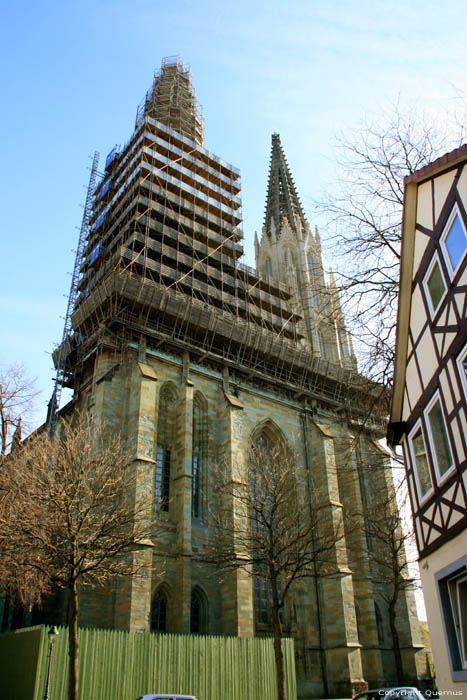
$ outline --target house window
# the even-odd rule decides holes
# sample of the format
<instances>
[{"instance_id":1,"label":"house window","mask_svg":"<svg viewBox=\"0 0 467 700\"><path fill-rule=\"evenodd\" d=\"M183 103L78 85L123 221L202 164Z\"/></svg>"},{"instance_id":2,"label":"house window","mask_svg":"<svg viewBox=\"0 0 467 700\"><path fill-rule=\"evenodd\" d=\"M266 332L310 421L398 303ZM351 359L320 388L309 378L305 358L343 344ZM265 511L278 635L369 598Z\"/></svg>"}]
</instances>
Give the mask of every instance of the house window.
<instances>
[{"instance_id":1,"label":"house window","mask_svg":"<svg viewBox=\"0 0 467 700\"><path fill-rule=\"evenodd\" d=\"M451 674L454 681L467 681L467 555L463 557L435 574L435 581L437 582L441 613L451 668Z\"/></svg>"},{"instance_id":2,"label":"house window","mask_svg":"<svg viewBox=\"0 0 467 700\"><path fill-rule=\"evenodd\" d=\"M446 293L446 286L439 262L438 257L435 256L428 270L423 283L430 310L432 317L436 313Z\"/></svg>"},{"instance_id":3,"label":"house window","mask_svg":"<svg viewBox=\"0 0 467 700\"><path fill-rule=\"evenodd\" d=\"M420 500L424 500L431 491L433 486L428 461L425 441L421 425L422 424L418 423L409 437L409 442L416 479L417 488Z\"/></svg>"},{"instance_id":4,"label":"house window","mask_svg":"<svg viewBox=\"0 0 467 700\"><path fill-rule=\"evenodd\" d=\"M467 573L464 573L456 577L448 579L448 587L456 634L463 668L467 668Z\"/></svg>"},{"instance_id":5,"label":"house window","mask_svg":"<svg viewBox=\"0 0 467 700\"><path fill-rule=\"evenodd\" d=\"M458 369L465 396L467 397L467 348L466 346L460 355L457 360Z\"/></svg>"},{"instance_id":6,"label":"house window","mask_svg":"<svg viewBox=\"0 0 467 700\"><path fill-rule=\"evenodd\" d=\"M467 250L467 236L461 216L457 205L455 205L441 238L442 245L448 264L451 274L454 275L464 257Z\"/></svg>"},{"instance_id":7,"label":"house window","mask_svg":"<svg viewBox=\"0 0 467 700\"><path fill-rule=\"evenodd\" d=\"M430 441L432 446L433 462L439 479L442 480L453 466L453 459L439 395L436 395L426 410L427 425L429 434Z\"/></svg>"}]
</instances>

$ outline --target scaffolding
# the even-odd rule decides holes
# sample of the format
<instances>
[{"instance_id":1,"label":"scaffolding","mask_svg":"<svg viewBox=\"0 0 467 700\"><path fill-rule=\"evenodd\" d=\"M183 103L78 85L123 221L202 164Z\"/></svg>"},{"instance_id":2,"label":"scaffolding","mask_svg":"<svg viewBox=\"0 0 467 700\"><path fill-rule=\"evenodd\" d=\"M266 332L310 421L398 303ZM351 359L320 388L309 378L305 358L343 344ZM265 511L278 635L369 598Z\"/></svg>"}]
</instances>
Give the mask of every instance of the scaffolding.
<instances>
[{"instance_id":1,"label":"scaffolding","mask_svg":"<svg viewBox=\"0 0 467 700\"><path fill-rule=\"evenodd\" d=\"M135 126L137 127L147 114L156 120L189 138L199 145L204 145L204 120L201 108L197 101L192 84L192 76L190 67L185 65L180 56L163 58L161 70L155 73L152 86L146 94L142 103L138 106Z\"/></svg>"},{"instance_id":2,"label":"scaffolding","mask_svg":"<svg viewBox=\"0 0 467 700\"><path fill-rule=\"evenodd\" d=\"M97 177L99 158L99 153L95 151L93 158L83 215L79 236L65 318L62 340L58 348L55 359L56 369L56 374L53 392L49 405L47 420L50 435L53 435L57 421L57 415L60 405L62 387L66 381L67 365L67 359L73 345L72 314L78 298L78 290L80 275L84 257L84 252L89 232L89 226L92 210L93 200Z\"/></svg>"},{"instance_id":3,"label":"scaffolding","mask_svg":"<svg viewBox=\"0 0 467 700\"><path fill-rule=\"evenodd\" d=\"M74 332L72 348L67 335L55 359L58 363L65 354L64 377L86 372L86 366L98 352L113 352L120 358L144 336L147 347L157 349L164 345L176 353L188 351L195 361L229 367L233 376L281 389L296 397L304 394L310 399L321 399L339 406L351 401L356 394L368 394L368 383L356 374L312 355L300 332L300 318L293 309L291 289L269 277L262 278L255 270L243 263L240 171L205 149L200 138L198 113L186 67L177 60L166 60L144 102L132 136L123 148L114 147L107 158L105 172L97 187L90 216L86 220L87 239L80 262L81 277L71 309ZM174 99L183 107L173 112Z\"/></svg>"}]
</instances>

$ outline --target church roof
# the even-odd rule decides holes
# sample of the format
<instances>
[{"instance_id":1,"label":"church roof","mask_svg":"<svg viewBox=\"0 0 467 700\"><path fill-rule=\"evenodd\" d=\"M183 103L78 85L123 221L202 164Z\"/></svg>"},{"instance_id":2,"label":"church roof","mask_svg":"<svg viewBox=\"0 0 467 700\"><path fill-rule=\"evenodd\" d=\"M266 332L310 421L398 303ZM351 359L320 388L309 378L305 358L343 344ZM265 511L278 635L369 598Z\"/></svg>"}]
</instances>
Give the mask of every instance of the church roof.
<instances>
[{"instance_id":1,"label":"church roof","mask_svg":"<svg viewBox=\"0 0 467 700\"><path fill-rule=\"evenodd\" d=\"M296 189L281 144L279 134L275 133L272 136L272 142L269 177L266 202L265 225L266 231L270 236L272 223L274 222L276 233L280 233L284 217L287 219L292 229L296 229L299 224L306 225L306 221Z\"/></svg>"}]
</instances>

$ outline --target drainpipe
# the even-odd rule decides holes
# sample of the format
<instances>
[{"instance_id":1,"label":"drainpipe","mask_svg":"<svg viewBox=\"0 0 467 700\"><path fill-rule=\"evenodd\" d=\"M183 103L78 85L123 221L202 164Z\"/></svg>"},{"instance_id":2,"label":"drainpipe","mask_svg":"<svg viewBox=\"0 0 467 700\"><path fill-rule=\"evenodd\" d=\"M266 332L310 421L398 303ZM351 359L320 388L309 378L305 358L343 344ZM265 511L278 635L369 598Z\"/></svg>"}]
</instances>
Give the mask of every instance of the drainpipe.
<instances>
[{"instance_id":1,"label":"drainpipe","mask_svg":"<svg viewBox=\"0 0 467 700\"><path fill-rule=\"evenodd\" d=\"M322 643L323 628L322 627L321 604L321 596L316 567L316 558L313 557L314 574L313 578L314 582L315 593L317 604L317 617L319 637L319 648L320 662L323 681L324 694L325 698L329 698L329 693L325 653ZM307 414L301 413L304 447L307 481L307 485L310 513L311 517L313 517L311 502L311 496L312 492L311 485L311 471L307 435ZM314 532L312 532L312 538L313 548L315 551L315 541Z\"/></svg>"}]
</instances>

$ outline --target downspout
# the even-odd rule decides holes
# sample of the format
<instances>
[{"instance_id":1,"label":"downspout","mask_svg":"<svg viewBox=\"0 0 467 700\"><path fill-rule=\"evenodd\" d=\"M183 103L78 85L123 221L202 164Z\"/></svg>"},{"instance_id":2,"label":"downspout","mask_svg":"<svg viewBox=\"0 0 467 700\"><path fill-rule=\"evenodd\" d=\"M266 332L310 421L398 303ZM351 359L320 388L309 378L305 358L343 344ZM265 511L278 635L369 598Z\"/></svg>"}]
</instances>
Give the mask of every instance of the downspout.
<instances>
[{"instance_id":1,"label":"downspout","mask_svg":"<svg viewBox=\"0 0 467 700\"><path fill-rule=\"evenodd\" d=\"M329 695L328 680L327 676L325 652L322 643L323 630L322 626L321 607L321 597L316 568L316 559L314 555L313 559L314 573L313 579L314 581L315 595L317 603L317 616L319 639L319 651L321 670L323 681L324 695L327 699ZM311 473L307 434L307 417L305 413L301 413L304 447L307 482L307 486L310 514L313 518L311 503ZM312 531L312 538L313 548L315 552L315 538L314 531Z\"/></svg>"}]
</instances>

